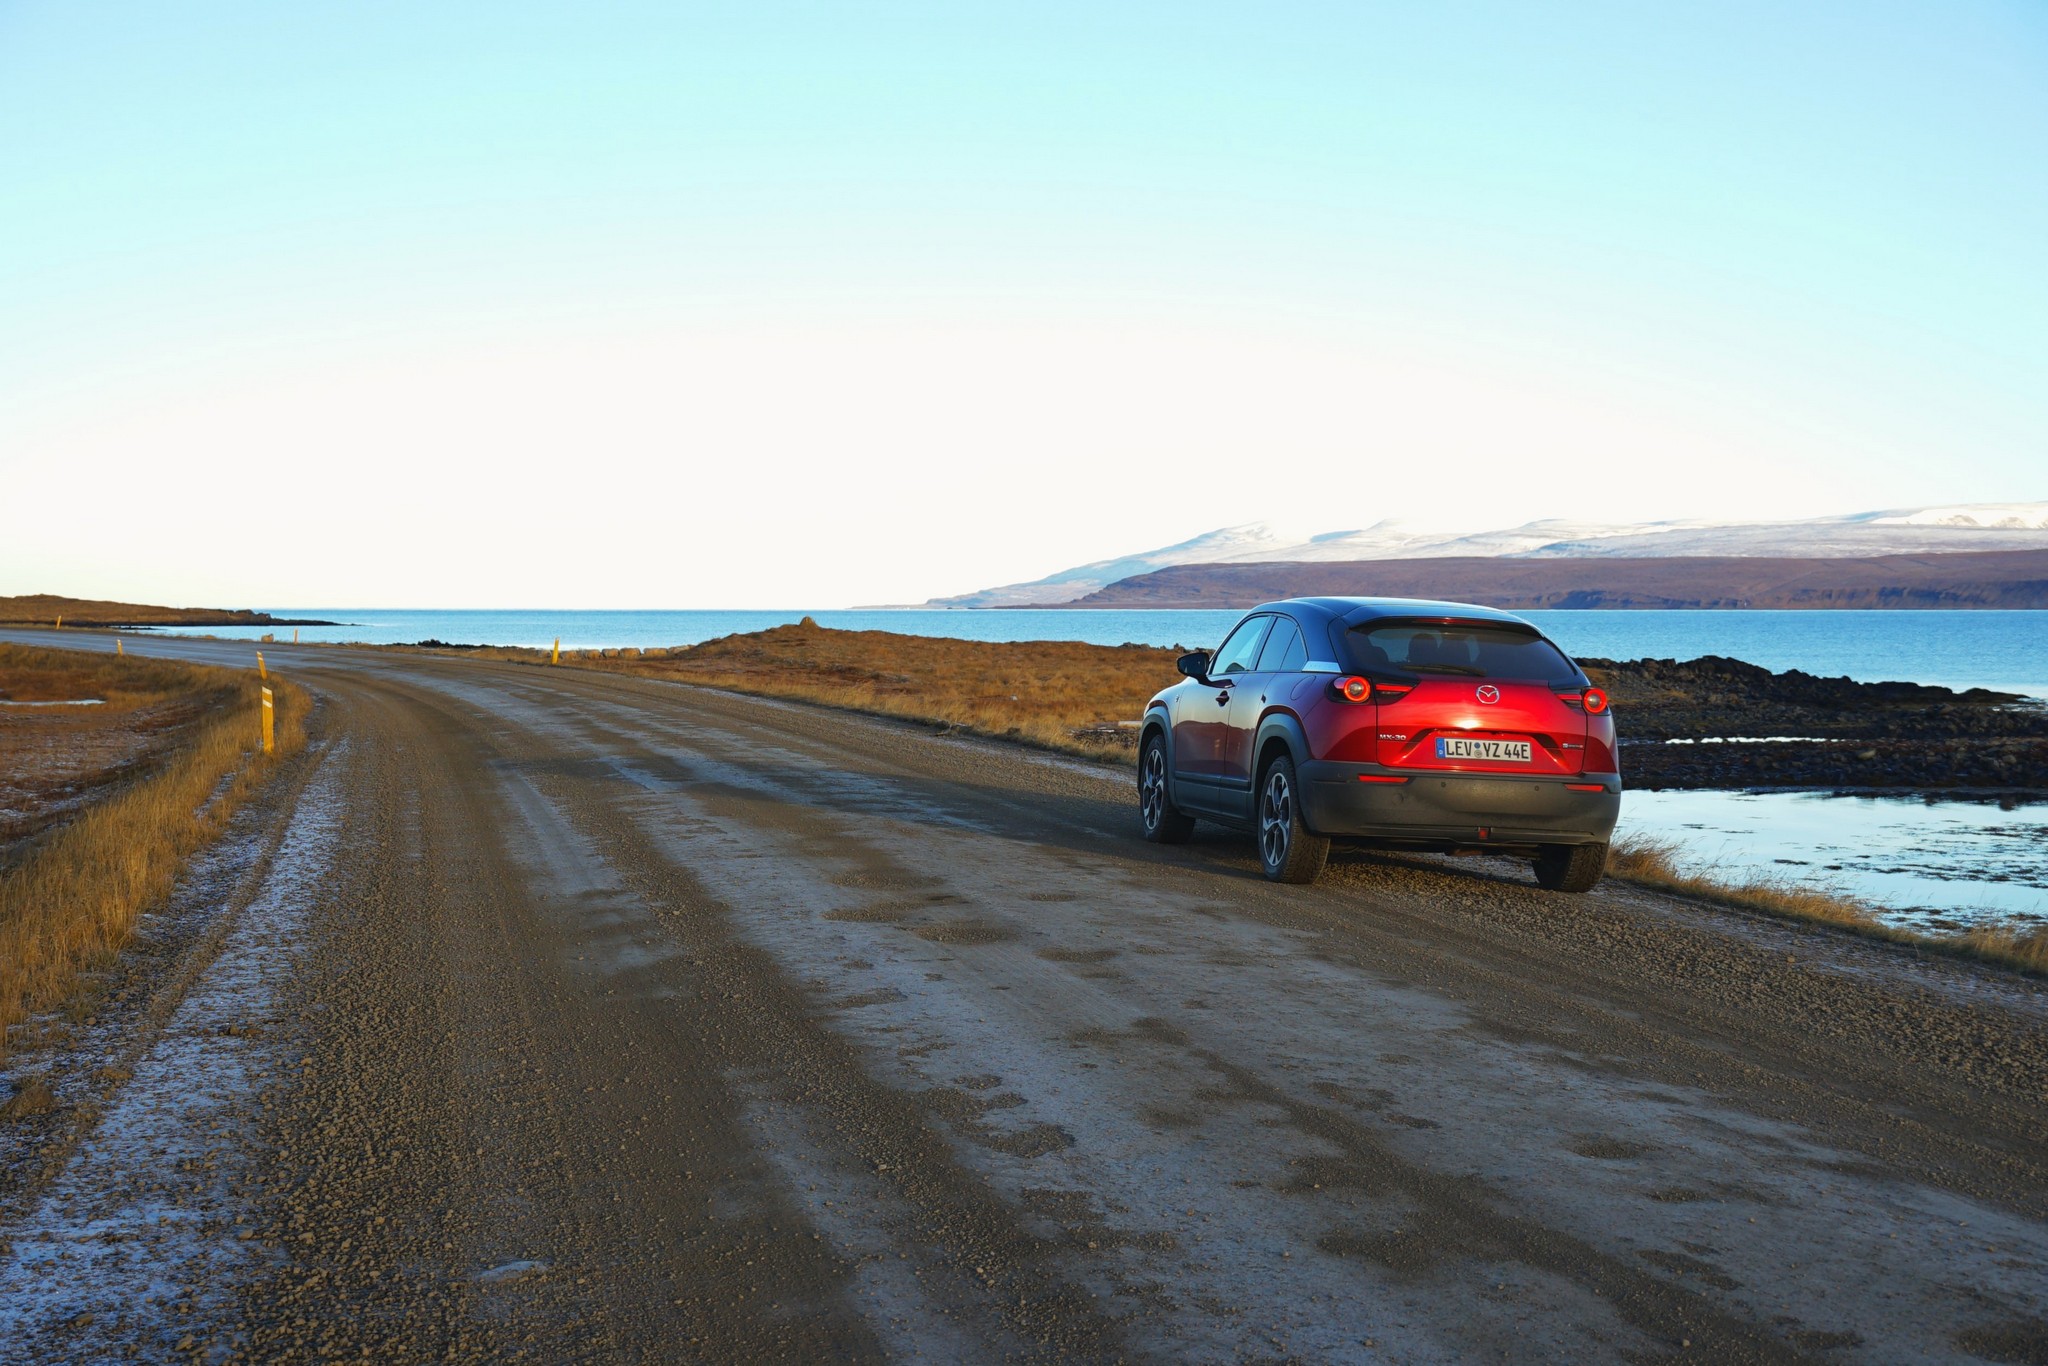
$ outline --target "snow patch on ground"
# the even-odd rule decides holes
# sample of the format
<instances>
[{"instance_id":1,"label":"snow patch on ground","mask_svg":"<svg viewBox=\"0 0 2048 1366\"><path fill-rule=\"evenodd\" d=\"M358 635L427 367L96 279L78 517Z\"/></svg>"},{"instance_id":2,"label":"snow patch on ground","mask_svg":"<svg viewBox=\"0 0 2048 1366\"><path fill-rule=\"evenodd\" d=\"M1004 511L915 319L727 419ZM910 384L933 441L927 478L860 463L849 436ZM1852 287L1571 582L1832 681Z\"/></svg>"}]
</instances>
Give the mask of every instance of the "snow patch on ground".
<instances>
[{"instance_id":1,"label":"snow patch on ground","mask_svg":"<svg viewBox=\"0 0 2048 1366\"><path fill-rule=\"evenodd\" d=\"M181 1347L225 1347L210 1330L232 1311L235 1286L271 1254L242 1220L254 1161L248 1142L259 1087L289 1066L276 1013L280 987L293 970L312 889L332 865L343 808L335 752L305 790L261 889L230 929L220 953L183 1000L99 1122L0 1249L0 1359L10 1363L162 1356Z\"/></svg>"}]
</instances>

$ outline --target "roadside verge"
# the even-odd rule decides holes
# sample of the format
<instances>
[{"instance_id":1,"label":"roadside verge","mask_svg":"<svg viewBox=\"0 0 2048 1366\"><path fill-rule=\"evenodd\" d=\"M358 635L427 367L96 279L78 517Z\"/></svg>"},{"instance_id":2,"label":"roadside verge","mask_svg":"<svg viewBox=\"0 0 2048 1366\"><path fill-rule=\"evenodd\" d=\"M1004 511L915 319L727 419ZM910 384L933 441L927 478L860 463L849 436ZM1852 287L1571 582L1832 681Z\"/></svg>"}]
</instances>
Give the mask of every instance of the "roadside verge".
<instances>
[{"instance_id":1,"label":"roadside verge","mask_svg":"<svg viewBox=\"0 0 2048 1366\"><path fill-rule=\"evenodd\" d=\"M1863 936L1952 956L1978 960L2039 975L2048 975L2048 930L1990 926L1955 935L1935 936L1885 923L1869 907L1843 895L1766 879L1735 883L1688 870L1679 863L1677 845L1653 839L1624 837L1609 850L1607 875L1629 883L1786 920L1817 923Z\"/></svg>"},{"instance_id":2,"label":"roadside verge","mask_svg":"<svg viewBox=\"0 0 2048 1366\"><path fill-rule=\"evenodd\" d=\"M110 961L128 939L138 917L168 896L183 865L224 830L229 818L284 760L303 746L310 699L301 688L279 679L270 682L276 701L276 750L266 756L260 746L261 683L249 673L212 667L154 662L150 665L207 704L149 772L117 786L61 827L42 836L0 882L0 1060L35 1036L37 1018L81 998L89 973ZM123 667L100 654L0 646L9 678L64 671L93 680ZM25 1092L9 1105L35 1103Z\"/></svg>"}]
</instances>

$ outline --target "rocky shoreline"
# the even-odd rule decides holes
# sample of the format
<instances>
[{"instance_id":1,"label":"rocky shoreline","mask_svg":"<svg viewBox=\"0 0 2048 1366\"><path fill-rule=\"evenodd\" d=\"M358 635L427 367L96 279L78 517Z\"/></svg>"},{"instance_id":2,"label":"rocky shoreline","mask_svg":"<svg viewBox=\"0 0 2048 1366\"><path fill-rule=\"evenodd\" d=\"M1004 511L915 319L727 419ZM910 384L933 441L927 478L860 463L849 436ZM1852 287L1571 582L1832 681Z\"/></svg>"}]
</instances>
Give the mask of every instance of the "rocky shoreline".
<instances>
[{"instance_id":1,"label":"rocky shoreline","mask_svg":"<svg viewBox=\"0 0 2048 1366\"><path fill-rule=\"evenodd\" d=\"M1845 678L1821 678L1796 670L1778 673L1742 661L1709 655L1692 661L1581 659L1588 676L1610 692L1623 745L1622 764L1626 785L1637 788L1828 788L1937 792L1986 798L2048 796L2048 706L2017 695L1904 683L1858 683Z\"/></svg>"}]
</instances>

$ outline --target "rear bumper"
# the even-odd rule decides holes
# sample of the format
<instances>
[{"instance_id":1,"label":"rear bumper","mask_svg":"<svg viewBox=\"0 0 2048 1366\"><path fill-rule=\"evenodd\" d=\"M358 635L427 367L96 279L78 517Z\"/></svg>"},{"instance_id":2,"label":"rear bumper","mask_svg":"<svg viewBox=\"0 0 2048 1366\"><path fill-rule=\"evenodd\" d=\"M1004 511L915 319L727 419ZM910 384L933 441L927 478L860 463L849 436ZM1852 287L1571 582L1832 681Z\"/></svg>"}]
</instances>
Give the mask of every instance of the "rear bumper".
<instances>
[{"instance_id":1,"label":"rear bumper","mask_svg":"<svg viewBox=\"0 0 2048 1366\"><path fill-rule=\"evenodd\" d=\"M1300 767L1304 816L1311 829L1322 835L1478 844L1579 844L1608 842L1618 817L1621 786L1617 775L1527 777L1491 774L1397 773L1377 765L1314 761ZM1567 784L1601 784L1598 791L1573 791ZM1405 782L1360 781L1366 778L1401 776Z\"/></svg>"}]
</instances>

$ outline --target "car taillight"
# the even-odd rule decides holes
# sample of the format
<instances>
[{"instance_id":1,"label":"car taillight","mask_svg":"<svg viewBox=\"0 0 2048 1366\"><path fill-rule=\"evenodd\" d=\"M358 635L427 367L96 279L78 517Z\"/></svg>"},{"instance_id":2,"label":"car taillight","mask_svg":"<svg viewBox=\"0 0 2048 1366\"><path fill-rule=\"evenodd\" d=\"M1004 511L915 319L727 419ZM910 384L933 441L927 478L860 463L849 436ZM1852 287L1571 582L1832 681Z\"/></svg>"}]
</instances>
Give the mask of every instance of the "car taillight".
<instances>
[{"instance_id":1,"label":"car taillight","mask_svg":"<svg viewBox=\"0 0 2048 1366\"><path fill-rule=\"evenodd\" d=\"M1373 685L1370 680L1360 676L1350 676L1335 684L1335 690L1341 699L1353 703L1363 703L1371 700L1373 695Z\"/></svg>"},{"instance_id":2,"label":"car taillight","mask_svg":"<svg viewBox=\"0 0 2048 1366\"><path fill-rule=\"evenodd\" d=\"M1575 709L1582 709L1590 714L1598 715L1606 711L1609 705L1608 695L1599 689L1590 687L1583 690L1575 690L1557 693L1559 701Z\"/></svg>"}]
</instances>

